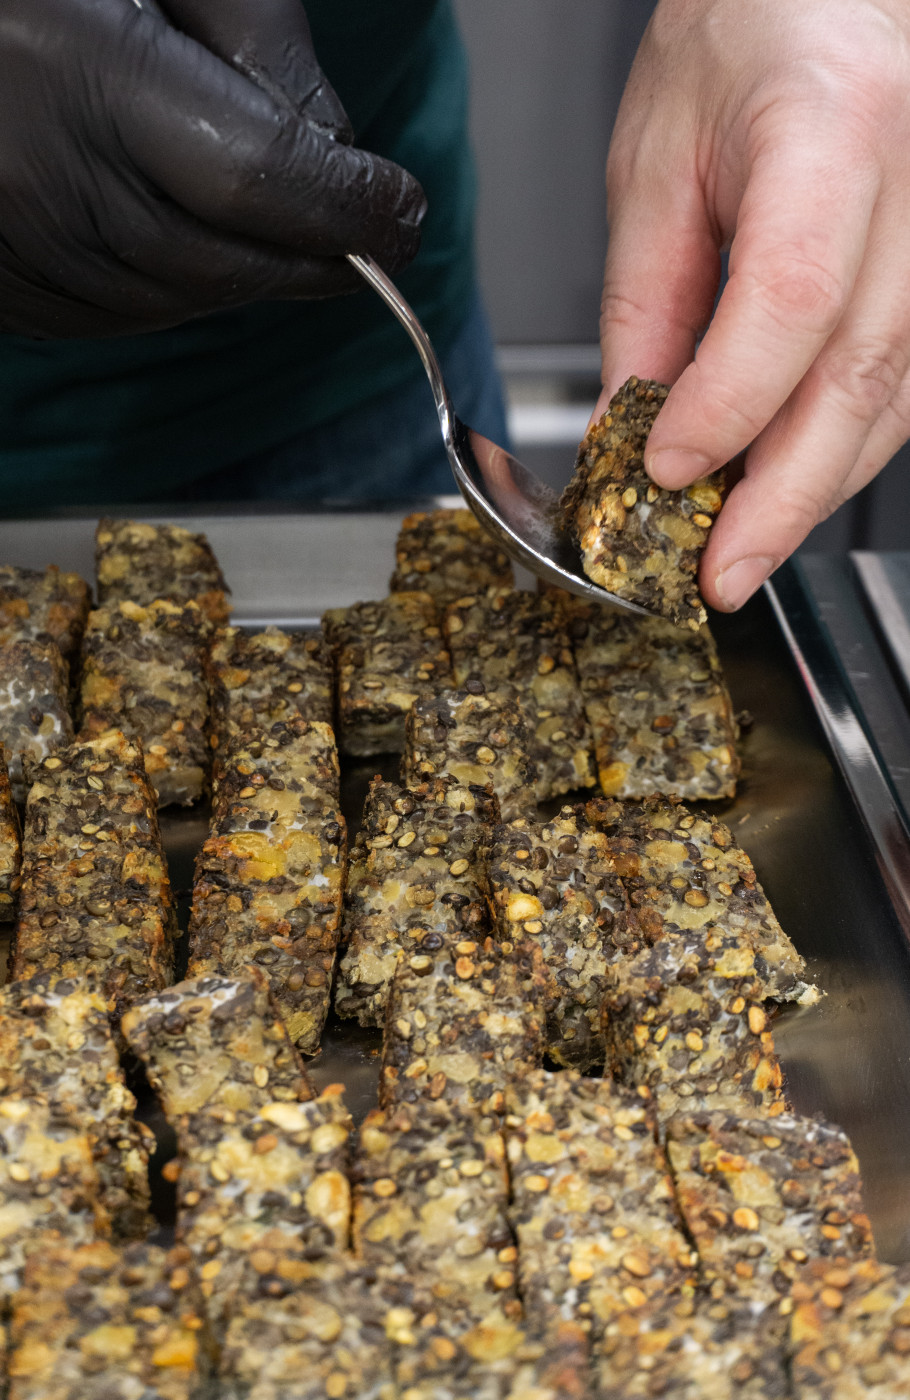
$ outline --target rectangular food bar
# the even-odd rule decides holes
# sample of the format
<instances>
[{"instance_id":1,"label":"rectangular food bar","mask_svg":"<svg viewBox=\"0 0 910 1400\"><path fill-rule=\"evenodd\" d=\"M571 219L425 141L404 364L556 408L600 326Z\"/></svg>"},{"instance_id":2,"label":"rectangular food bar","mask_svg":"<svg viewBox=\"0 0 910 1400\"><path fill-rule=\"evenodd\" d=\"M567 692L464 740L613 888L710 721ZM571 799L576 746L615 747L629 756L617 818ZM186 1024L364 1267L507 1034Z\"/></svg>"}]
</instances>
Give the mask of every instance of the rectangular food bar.
<instances>
[{"instance_id":1,"label":"rectangular food bar","mask_svg":"<svg viewBox=\"0 0 910 1400\"><path fill-rule=\"evenodd\" d=\"M155 600L144 607L126 600L90 613L83 642L81 693L82 737L90 739L115 726L142 743L148 775L157 792L159 807L173 803L188 805L200 799L206 791L212 755L207 739L208 697L204 663L209 624L206 616L193 601L180 606L165 600Z\"/></svg>"},{"instance_id":2,"label":"rectangular food bar","mask_svg":"<svg viewBox=\"0 0 910 1400\"><path fill-rule=\"evenodd\" d=\"M24 804L37 765L46 757L73 741L73 727L69 709L69 674L67 665L56 644L44 641L16 641L0 647L0 737L6 756L13 799L20 805Z\"/></svg>"},{"instance_id":3,"label":"rectangular food bar","mask_svg":"<svg viewBox=\"0 0 910 1400\"><path fill-rule=\"evenodd\" d=\"M0 922L9 922L15 919L20 885L21 853L21 835L19 819L12 792L3 744L0 741Z\"/></svg>"},{"instance_id":4,"label":"rectangular food bar","mask_svg":"<svg viewBox=\"0 0 910 1400\"><path fill-rule=\"evenodd\" d=\"M466 509L439 509L432 512L418 512L405 517L396 544L396 569L389 583L390 592L420 590L428 593L441 602L447 602L491 586L510 587L515 583L511 563L506 554L484 530L472 513Z\"/></svg>"},{"instance_id":5,"label":"rectangular food bar","mask_svg":"<svg viewBox=\"0 0 910 1400\"><path fill-rule=\"evenodd\" d=\"M682 1229L664 1154L654 1138L652 1110L638 1096L602 1080L585 1079L570 1070L554 1074L541 1071L508 1092L505 1128L512 1189L511 1221L518 1241L519 1288L531 1324L549 1330L562 1320L590 1325L592 1345L597 1348L610 1318L647 1305L649 1299L691 1285L694 1260Z\"/></svg>"},{"instance_id":6,"label":"rectangular food bar","mask_svg":"<svg viewBox=\"0 0 910 1400\"><path fill-rule=\"evenodd\" d=\"M376 779L370 787L362 824L351 853L343 921L344 954L340 966L335 1005L341 1016L355 1016L362 1025L382 1024L391 980L400 952L414 952L428 933L438 933L451 942L482 937L489 931L483 851L498 810L493 795L486 789L461 785L451 778L440 778L410 790Z\"/></svg>"},{"instance_id":7,"label":"rectangular food bar","mask_svg":"<svg viewBox=\"0 0 910 1400\"><path fill-rule=\"evenodd\" d=\"M905 1264L896 1269L872 1260L816 1259L806 1263L792 1287L793 1310L790 1317L791 1374L794 1400L904 1400L910 1391L910 1268Z\"/></svg>"},{"instance_id":8,"label":"rectangular food bar","mask_svg":"<svg viewBox=\"0 0 910 1400\"><path fill-rule=\"evenodd\" d=\"M99 1183L87 1135L74 1126L69 1115L39 1096L14 1094L0 1097L0 1218L4 1225L0 1241L0 1303L4 1308L10 1296L21 1286L26 1258L54 1235L70 1244L82 1244L108 1231L108 1219L98 1200Z\"/></svg>"},{"instance_id":9,"label":"rectangular food bar","mask_svg":"<svg viewBox=\"0 0 910 1400\"><path fill-rule=\"evenodd\" d=\"M451 941L436 932L427 934L414 952L401 954L391 983L385 1023L379 1096L382 1106L442 1099L467 1104L485 1112L502 1112L506 1087L538 1069L543 1061L547 980L539 948L530 939L521 944L467 939Z\"/></svg>"},{"instance_id":10,"label":"rectangular food bar","mask_svg":"<svg viewBox=\"0 0 910 1400\"><path fill-rule=\"evenodd\" d=\"M172 980L176 915L158 829L154 797L145 773L141 749L114 729L87 742L77 743L47 758L38 769L26 811L19 915L11 961L11 977L24 980L40 973L78 979L93 976L116 1021L127 1007Z\"/></svg>"},{"instance_id":11,"label":"rectangular food bar","mask_svg":"<svg viewBox=\"0 0 910 1400\"><path fill-rule=\"evenodd\" d=\"M652 942L665 933L676 934L691 929L716 928L725 933L740 934L768 966L764 997L808 1005L818 1001L818 990L806 981L806 966L772 911L750 860L723 823L697 816L677 801L653 798L636 805L596 798L585 806L588 819L607 833L615 866L628 892L644 935Z\"/></svg>"},{"instance_id":12,"label":"rectangular food bar","mask_svg":"<svg viewBox=\"0 0 910 1400\"><path fill-rule=\"evenodd\" d=\"M666 1125L667 1148L683 1219L698 1251L703 1281L725 1288L733 1295L762 1304L778 1304L807 1256L863 1258L872 1252L871 1229L863 1207L858 1163L844 1132L820 1121L785 1114L771 1119L743 1119L725 1112L695 1113L672 1117Z\"/></svg>"},{"instance_id":13,"label":"rectangular food bar","mask_svg":"<svg viewBox=\"0 0 910 1400\"><path fill-rule=\"evenodd\" d=\"M644 469L644 450L649 433L669 391L664 385L631 377L614 396L605 415L590 427L579 449L575 475L562 496L562 509L567 529L581 550L586 575L609 592L667 618L677 626L695 629L706 622L706 612L697 588L696 573L713 523L722 503L723 473L702 478L684 490L671 491L656 487Z\"/></svg>"},{"instance_id":14,"label":"rectangular food bar","mask_svg":"<svg viewBox=\"0 0 910 1400\"><path fill-rule=\"evenodd\" d=\"M211 694L211 729L218 751L235 736L295 719L333 724L333 684L331 656L320 632L288 632L270 626L255 636L235 628L221 629L215 634L208 659Z\"/></svg>"},{"instance_id":15,"label":"rectangular food bar","mask_svg":"<svg viewBox=\"0 0 910 1400\"><path fill-rule=\"evenodd\" d=\"M483 786L490 782L498 800L503 820L536 815L537 768L530 756L530 734L517 699L505 694L488 695L469 691L442 690L438 695L417 700L407 716L405 748L402 764L402 780L408 787L448 774L462 783Z\"/></svg>"},{"instance_id":16,"label":"rectangular food bar","mask_svg":"<svg viewBox=\"0 0 910 1400\"><path fill-rule=\"evenodd\" d=\"M144 607L161 598L179 605L194 601L214 626L226 624L231 611L227 596L229 591L206 535L193 533L179 526L105 518L100 521L96 533L96 558L99 604L104 607L129 600Z\"/></svg>"},{"instance_id":17,"label":"rectangular food bar","mask_svg":"<svg viewBox=\"0 0 910 1400\"><path fill-rule=\"evenodd\" d=\"M334 735L329 725L294 718L263 731L249 731L232 739L223 751L210 836L197 857L190 930L189 978L218 974L231 976L253 963L263 969L292 1040L306 1053L316 1053L328 1008L340 925L347 829L338 805L339 771Z\"/></svg>"},{"instance_id":18,"label":"rectangular food bar","mask_svg":"<svg viewBox=\"0 0 910 1400\"><path fill-rule=\"evenodd\" d=\"M606 796L627 800L671 793L687 801L733 797L740 766L736 745L738 734L731 701L712 636L706 624L695 631L681 629L663 619L624 614L573 598L569 603L572 639L586 715L593 733L599 782Z\"/></svg>"},{"instance_id":19,"label":"rectangular food bar","mask_svg":"<svg viewBox=\"0 0 910 1400\"><path fill-rule=\"evenodd\" d=\"M206 1339L196 1291L188 1277L186 1251L135 1243L119 1251L103 1240L75 1246L56 1245L34 1253L26 1265L24 1285L13 1300L9 1400L126 1400L138 1400L139 1396L157 1400L192 1400L207 1369Z\"/></svg>"},{"instance_id":20,"label":"rectangular food bar","mask_svg":"<svg viewBox=\"0 0 910 1400\"><path fill-rule=\"evenodd\" d=\"M547 1052L557 1063L586 1072L603 1063L604 1053L600 1016L607 967L612 960L638 948L639 936L626 893L614 869L606 837L587 823L580 809L564 807L557 817L543 823L521 820L495 827L489 857L490 890L497 928L502 938L526 938L539 944L548 975Z\"/></svg>"},{"instance_id":21,"label":"rectangular food bar","mask_svg":"<svg viewBox=\"0 0 910 1400\"><path fill-rule=\"evenodd\" d=\"M322 621L333 654L337 680L339 743L342 752L361 757L404 749L406 717L414 701L451 682L451 660L442 638L439 615L433 597L423 592L394 593L382 601L356 603L352 607L329 610Z\"/></svg>"},{"instance_id":22,"label":"rectangular food bar","mask_svg":"<svg viewBox=\"0 0 910 1400\"><path fill-rule=\"evenodd\" d=\"M219 1341L238 1300L291 1292L307 1274L306 1263L336 1258L346 1246L351 1222L350 1188L347 1175L351 1121L343 1101L341 1086L335 1085L308 1103L275 1100L236 1121L222 1103L181 1118L178 1124L179 1161L177 1237L191 1251L200 1279L205 1311Z\"/></svg>"},{"instance_id":23,"label":"rectangular food bar","mask_svg":"<svg viewBox=\"0 0 910 1400\"><path fill-rule=\"evenodd\" d=\"M557 594L539 594L501 587L461 598L446 610L445 630L453 661L456 686L469 689L478 684L490 693L502 690L516 694L526 710L532 734L531 756L538 768L538 800L544 800L579 787L591 786L596 781L592 758L592 738L584 713L583 703L568 633L567 617Z\"/></svg>"},{"instance_id":24,"label":"rectangular food bar","mask_svg":"<svg viewBox=\"0 0 910 1400\"><path fill-rule=\"evenodd\" d=\"M274 1101L291 1102L315 1097L301 1061L273 1004L265 975L252 967L242 979L204 978L175 985L133 1008L123 1019L122 1028L126 1042L143 1063L169 1122L219 1106L240 1117L254 1114Z\"/></svg>"},{"instance_id":25,"label":"rectangular food bar","mask_svg":"<svg viewBox=\"0 0 910 1400\"><path fill-rule=\"evenodd\" d=\"M769 975L760 954L739 934L724 934L716 929L695 929L661 939L632 958L615 962L607 971L603 1009L608 1061L616 1077L652 1098L659 1123L680 1111L723 1110L749 1117L775 1117L788 1107L782 1088L782 1074L763 1002Z\"/></svg>"},{"instance_id":26,"label":"rectangular food bar","mask_svg":"<svg viewBox=\"0 0 910 1400\"><path fill-rule=\"evenodd\" d=\"M90 591L85 581L76 573L65 573L53 566L42 572L13 566L0 566L0 646L19 641L32 641L56 645L68 663L76 657L91 602Z\"/></svg>"},{"instance_id":27,"label":"rectangular food bar","mask_svg":"<svg viewBox=\"0 0 910 1400\"><path fill-rule=\"evenodd\" d=\"M71 1123L87 1133L99 1177L101 1201L110 1217L115 1237L140 1238L149 1228L148 1159L155 1146L152 1133L133 1117L137 1102L125 1083L104 1000L89 981L43 973L24 981L13 981L0 990L0 1095L39 1093L60 1113L68 1115Z\"/></svg>"},{"instance_id":28,"label":"rectangular food bar","mask_svg":"<svg viewBox=\"0 0 910 1400\"><path fill-rule=\"evenodd\" d=\"M608 1324L596 1360L597 1400L652 1400L657 1395L679 1400L785 1400L790 1394L782 1344L786 1325L775 1308L761 1309L735 1300L676 1292L656 1298L649 1306L620 1315Z\"/></svg>"}]
</instances>

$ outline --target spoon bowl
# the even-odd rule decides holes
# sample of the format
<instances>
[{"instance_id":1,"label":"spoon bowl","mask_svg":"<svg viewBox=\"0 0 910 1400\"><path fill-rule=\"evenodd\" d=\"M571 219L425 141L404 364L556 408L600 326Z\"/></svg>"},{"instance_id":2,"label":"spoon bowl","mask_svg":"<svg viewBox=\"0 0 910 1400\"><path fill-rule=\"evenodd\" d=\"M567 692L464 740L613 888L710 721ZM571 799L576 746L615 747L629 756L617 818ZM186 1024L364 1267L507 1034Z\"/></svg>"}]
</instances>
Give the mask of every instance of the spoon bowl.
<instances>
[{"instance_id":1,"label":"spoon bowl","mask_svg":"<svg viewBox=\"0 0 910 1400\"><path fill-rule=\"evenodd\" d=\"M431 340L405 299L370 257L348 254L349 260L384 300L410 336L423 362L434 396L444 444L460 492L478 520L511 557L544 581L576 595L648 617L648 611L611 593L592 582L584 573L580 553L563 525L557 493L507 451L465 425L455 414Z\"/></svg>"}]
</instances>

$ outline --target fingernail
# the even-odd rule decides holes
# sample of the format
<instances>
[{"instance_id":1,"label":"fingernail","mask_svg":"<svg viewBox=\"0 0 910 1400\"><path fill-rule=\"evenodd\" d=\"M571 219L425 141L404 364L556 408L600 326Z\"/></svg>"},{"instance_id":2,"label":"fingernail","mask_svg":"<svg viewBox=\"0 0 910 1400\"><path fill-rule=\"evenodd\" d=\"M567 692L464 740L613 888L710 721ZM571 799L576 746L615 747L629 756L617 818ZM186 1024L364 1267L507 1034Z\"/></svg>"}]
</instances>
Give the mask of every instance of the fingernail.
<instances>
[{"instance_id":1,"label":"fingernail","mask_svg":"<svg viewBox=\"0 0 910 1400\"><path fill-rule=\"evenodd\" d=\"M686 450L668 448L659 450L648 456L646 460L646 469L656 484L667 489L677 489L690 484L697 479L710 473L713 468L712 462L702 454Z\"/></svg>"},{"instance_id":2,"label":"fingernail","mask_svg":"<svg viewBox=\"0 0 910 1400\"><path fill-rule=\"evenodd\" d=\"M779 561L767 556L754 556L742 559L727 567L717 578L715 586L723 607L731 611L739 609L761 586L777 566Z\"/></svg>"}]
</instances>

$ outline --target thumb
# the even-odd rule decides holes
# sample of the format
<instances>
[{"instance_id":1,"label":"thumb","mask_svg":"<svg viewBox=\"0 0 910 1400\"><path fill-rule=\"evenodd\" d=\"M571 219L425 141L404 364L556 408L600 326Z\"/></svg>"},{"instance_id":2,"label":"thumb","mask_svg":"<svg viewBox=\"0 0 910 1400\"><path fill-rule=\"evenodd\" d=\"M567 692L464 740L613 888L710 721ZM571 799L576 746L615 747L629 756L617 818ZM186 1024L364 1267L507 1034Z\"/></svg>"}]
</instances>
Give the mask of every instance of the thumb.
<instances>
[{"instance_id":1,"label":"thumb","mask_svg":"<svg viewBox=\"0 0 910 1400\"><path fill-rule=\"evenodd\" d=\"M340 100L318 64L305 11L300 0L216 0L162 0L163 8L174 25L257 84L276 104L347 145L353 141L353 130Z\"/></svg>"}]
</instances>

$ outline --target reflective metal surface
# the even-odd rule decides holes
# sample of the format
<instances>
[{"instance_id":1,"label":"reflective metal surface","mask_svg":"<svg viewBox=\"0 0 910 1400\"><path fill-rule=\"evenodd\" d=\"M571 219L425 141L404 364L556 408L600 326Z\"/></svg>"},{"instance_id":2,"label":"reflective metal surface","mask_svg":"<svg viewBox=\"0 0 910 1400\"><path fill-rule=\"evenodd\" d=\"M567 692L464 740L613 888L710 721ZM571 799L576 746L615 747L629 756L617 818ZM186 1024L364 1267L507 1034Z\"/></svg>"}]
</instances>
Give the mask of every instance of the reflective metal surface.
<instances>
[{"instance_id":1,"label":"reflective metal surface","mask_svg":"<svg viewBox=\"0 0 910 1400\"><path fill-rule=\"evenodd\" d=\"M349 260L388 305L412 339L426 371L434 397L442 435L452 470L465 501L488 531L495 536L507 553L537 576L572 593L645 616L646 610L598 587L584 573L579 552L563 526L557 493L504 449L463 424L455 414L432 343L407 301L371 258L349 254Z\"/></svg>"},{"instance_id":2,"label":"reflective metal surface","mask_svg":"<svg viewBox=\"0 0 910 1400\"><path fill-rule=\"evenodd\" d=\"M736 616L711 619L737 710L749 709L755 721L742 740L744 770L738 797L717 807L751 857L773 906L826 995L818 1008L782 1012L774 1027L793 1102L802 1113L820 1113L845 1127L858 1153L879 1251L891 1261L910 1259L910 944L889 890L889 864L903 861L901 823L881 827L856 804L877 794L887 810L888 775L877 761L881 746L852 702L854 685L875 687L871 663L875 642L856 597L848 608L849 576L807 566L802 575L781 570L774 578L775 605L761 595ZM391 570L394 539L406 505L384 514L178 517L188 527L207 531L234 592L236 622L253 625L313 621L327 605L384 595ZM311 1071L318 1085L343 1081L358 1119L375 1103L380 1033L332 1020ZM54 562L92 576L92 521L0 522L0 560L38 567ZM206 833L205 812L164 810L162 823L173 880L186 918L194 855ZM395 758L343 764L343 806L353 829L372 773L397 774ZM849 623L868 653L838 657L825 639L824 616L838 629ZM910 742L903 753L899 714L889 712L889 766L910 766ZM818 688L843 728L840 758L834 757L839 735L823 726L806 684ZM868 741L872 762L864 757L855 724ZM171 1201L164 1187L159 1207L166 1219ZM158 1120L163 1154L172 1150Z\"/></svg>"}]
</instances>

